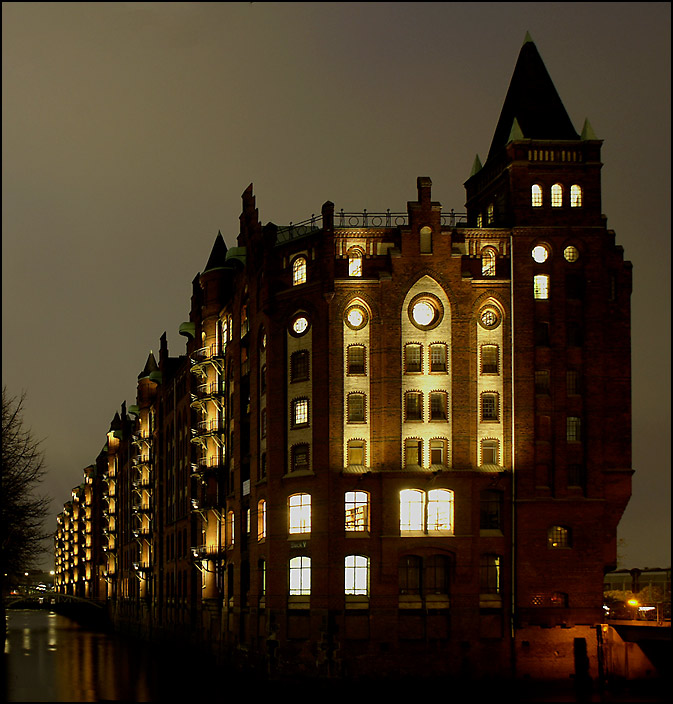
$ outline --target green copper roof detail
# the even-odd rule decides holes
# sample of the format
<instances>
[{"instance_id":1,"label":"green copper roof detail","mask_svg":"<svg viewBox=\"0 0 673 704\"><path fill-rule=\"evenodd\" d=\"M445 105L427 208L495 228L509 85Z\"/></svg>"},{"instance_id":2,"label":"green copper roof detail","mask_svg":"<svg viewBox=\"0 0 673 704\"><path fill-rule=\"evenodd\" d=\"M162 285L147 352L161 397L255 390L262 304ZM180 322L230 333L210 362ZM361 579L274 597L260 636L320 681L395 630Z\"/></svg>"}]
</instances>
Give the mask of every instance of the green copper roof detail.
<instances>
[{"instance_id":1,"label":"green copper roof detail","mask_svg":"<svg viewBox=\"0 0 673 704\"><path fill-rule=\"evenodd\" d=\"M533 40L528 30L526 33L523 44L530 43L528 42L533 43Z\"/></svg>"},{"instance_id":2,"label":"green copper roof detail","mask_svg":"<svg viewBox=\"0 0 673 704\"><path fill-rule=\"evenodd\" d=\"M588 119L585 119L581 134L581 140L598 140L591 125Z\"/></svg>"},{"instance_id":3,"label":"green copper roof detail","mask_svg":"<svg viewBox=\"0 0 673 704\"><path fill-rule=\"evenodd\" d=\"M475 158L470 175L470 177L471 177L478 173L483 167L480 158L478 154L476 154Z\"/></svg>"},{"instance_id":4,"label":"green copper roof detail","mask_svg":"<svg viewBox=\"0 0 673 704\"><path fill-rule=\"evenodd\" d=\"M516 117L514 117L508 139L506 143L513 141L525 139L524 135Z\"/></svg>"}]
</instances>

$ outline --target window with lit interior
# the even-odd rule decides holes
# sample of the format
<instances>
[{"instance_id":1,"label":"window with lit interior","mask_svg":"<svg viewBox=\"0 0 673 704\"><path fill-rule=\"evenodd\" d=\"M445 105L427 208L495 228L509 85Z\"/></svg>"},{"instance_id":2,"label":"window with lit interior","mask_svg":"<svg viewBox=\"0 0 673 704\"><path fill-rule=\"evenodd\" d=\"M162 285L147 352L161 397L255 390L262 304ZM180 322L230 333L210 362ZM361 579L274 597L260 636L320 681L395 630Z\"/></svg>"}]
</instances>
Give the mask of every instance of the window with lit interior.
<instances>
[{"instance_id":1,"label":"window with lit interior","mask_svg":"<svg viewBox=\"0 0 673 704\"><path fill-rule=\"evenodd\" d=\"M582 188L577 184L572 184L570 191L570 206L576 208L582 206Z\"/></svg>"},{"instance_id":2,"label":"window with lit interior","mask_svg":"<svg viewBox=\"0 0 673 704\"><path fill-rule=\"evenodd\" d=\"M363 273L363 254L361 249L355 247L348 250L348 275L352 277L362 277Z\"/></svg>"},{"instance_id":3,"label":"window with lit interior","mask_svg":"<svg viewBox=\"0 0 673 704\"><path fill-rule=\"evenodd\" d=\"M492 392L486 392L481 395L481 421L499 421L499 397L498 393Z\"/></svg>"},{"instance_id":4,"label":"window with lit interior","mask_svg":"<svg viewBox=\"0 0 673 704\"><path fill-rule=\"evenodd\" d=\"M534 298L537 300L545 300L549 299L549 276L544 274L534 275Z\"/></svg>"},{"instance_id":5,"label":"window with lit interior","mask_svg":"<svg viewBox=\"0 0 673 704\"><path fill-rule=\"evenodd\" d=\"M496 272L496 254L493 248L483 248L481 257L482 267L482 276L487 277L495 276Z\"/></svg>"},{"instance_id":6,"label":"window with lit interior","mask_svg":"<svg viewBox=\"0 0 673 704\"><path fill-rule=\"evenodd\" d=\"M364 466L366 463L366 448L365 441L360 439L350 439L347 444L347 464L350 466Z\"/></svg>"},{"instance_id":7,"label":"window with lit interior","mask_svg":"<svg viewBox=\"0 0 673 704\"><path fill-rule=\"evenodd\" d=\"M369 591L369 566L370 562L368 557L360 555L349 555L345 557L345 575L345 595L368 595Z\"/></svg>"},{"instance_id":8,"label":"window with lit interior","mask_svg":"<svg viewBox=\"0 0 673 704\"><path fill-rule=\"evenodd\" d=\"M420 329L425 330L431 329L437 326L441 321L443 317L443 308L439 300L434 296L430 294L421 294L413 298L409 307L409 315L413 324Z\"/></svg>"},{"instance_id":9,"label":"window with lit interior","mask_svg":"<svg viewBox=\"0 0 673 704\"><path fill-rule=\"evenodd\" d=\"M298 556L290 559L289 564L289 594L293 596L306 596L311 594L311 558L306 556Z\"/></svg>"},{"instance_id":10,"label":"window with lit interior","mask_svg":"<svg viewBox=\"0 0 673 704\"><path fill-rule=\"evenodd\" d=\"M400 490L400 529L401 533L410 532L451 532L453 528L454 496L452 491L447 489L434 489L427 492L415 489Z\"/></svg>"},{"instance_id":11,"label":"window with lit interior","mask_svg":"<svg viewBox=\"0 0 673 704\"><path fill-rule=\"evenodd\" d=\"M440 343L430 344L430 372L442 373L446 373L447 369L447 348L446 344Z\"/></svg>"},{"instance_id":12,"label":"window with lit interior","mask_svg":"<svg viewBox=\"0 0 673 704\"><path fill-rule=\"evenodd\" d=\"M489 344L481 346L481 374L499 374L499 350L498 345Z\"/></svg>"},{"instance_id":13,"label":"window with lit interior","mask_svg":"<svg viewBox=\"0 0 673 704\"><path fill-rule=\"evenodd\" d=\"M570 548L571 546L570 530L564 526L556 525L552 525L547 532L547 545L549 549Z\"/></svg>"},{"instance_id":14,"label":"window with lit interior","mask_svg":"<svg viewBox=\"0 0 673 704\"><path fill-rule=\"evenodd\" d=\"M291 534L306 534L311 532L311 494L300 493L292 495L288 498L288 532Z\"/></svg>"},{"instance_id":15,"label":"window with lit interior","mask_svg":"<svg viewBox=\"0 0 673 704\"><path fill-rule=\"evenodd\" d=\"M369 507L370 503L369 494L363 491L350 491L345 493L345 530L348 532L365 532L369 531Z\"/></svg>"},{"instance_id":16,"label":"window with lit interior","mask_svg":"<svg viewBox=\"0 0 673 704\"><path fill-rule=\"evenodd\" d=\"M257 520L257 537L258 541L265 539L266 535L266 501L261 499L258 503Z\"/></svg>"},{"instance_id":17,"label":"window with lit interior","mask_svg":"<svg viewBox=\"0 0 673 704\"><path fill-rule=\"evenodd\" d=\"M560 184L557 183L551 186L551 206L555 208L562 207L563 203L563 190Z\"/></svg>"},{"instance_id":18,"label":"window with lit interior","mask_svg":"<svg viewBox=\"0 0 673 704\"><path fill-rule=\"evenodd\" d=\"M307 269L307 263L305 257L301 256L294 259L292 266L293 286L294 286L306 283Z\"/></svg>"},{"instance_id":19,"label":"window with lit interior","mask_svg":"<svg viewBox=\"0 0 673 704\"><path fill-rule=\"evenodd\" d=\"M532 207L542 207L543 203L542 199L543 195L541 186L538 184L534 184L531 188L531 203Z\"/></svg>"},{"instance_id":20,"label":"window with lit interior","mask_svg":"<svg viewBox=\"0 0 673 704\"><path fill-rule=\"evenodd\" d=\"M292 402L292 423L293 427L306 426L309 422L309 403L308 399L303 398L301 399L294 399Z\"/></svg>"},{"instance_id":21,"label":"window with lit interior","mask_svg":"<svg viewBox=\"0 0 673 704\"><path fill-rule=\"evenodd\" d=\"M347 374L352 375L365 375L366 371L366 349L364 345L352 345L347 348Z\"/></svg>"}]
</instances>

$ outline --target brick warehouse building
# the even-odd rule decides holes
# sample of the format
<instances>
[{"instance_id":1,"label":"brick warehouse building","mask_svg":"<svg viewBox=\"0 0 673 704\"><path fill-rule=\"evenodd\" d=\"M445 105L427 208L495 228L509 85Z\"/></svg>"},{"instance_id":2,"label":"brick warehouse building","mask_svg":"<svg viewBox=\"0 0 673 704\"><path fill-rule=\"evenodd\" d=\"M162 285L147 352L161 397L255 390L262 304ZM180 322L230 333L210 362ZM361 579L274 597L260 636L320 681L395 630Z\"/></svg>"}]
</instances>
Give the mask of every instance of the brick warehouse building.
<instances>
[{"instance_id":1,"label":"brick warehouse building","mask_svg":"<svg viewBox=\"0 0 673 704\"><path fill-rule=\"evenodd\" d=\"M87 593L105 595L115 620L151 635L187 635L280 671L358 674L397 672L560 677L598 670L607 627L601 628L603 575L616 567L616 529L631 492L630 315L631 268L601 212L600 144L587 121L577 134L532 41L528 37L521 50L485 165L477 158L466 185L466 215L447 213L432 199L430 178L417 179L417 199L407 204L407 213L348 214L325 202L320 215L290 228L261 223L251 185L245 190L237 244L229 249L218 234L205 268L194 280L189 321L181 326L187 353L171 358L164 334L158 360L151 353L138 378L137 403L114 415L102 459L86 471L102 480L102 550ZM57 581L62 592L83 593L64 549L71 539L62 534L57 547Z\"/></svg>"}]
</instances>

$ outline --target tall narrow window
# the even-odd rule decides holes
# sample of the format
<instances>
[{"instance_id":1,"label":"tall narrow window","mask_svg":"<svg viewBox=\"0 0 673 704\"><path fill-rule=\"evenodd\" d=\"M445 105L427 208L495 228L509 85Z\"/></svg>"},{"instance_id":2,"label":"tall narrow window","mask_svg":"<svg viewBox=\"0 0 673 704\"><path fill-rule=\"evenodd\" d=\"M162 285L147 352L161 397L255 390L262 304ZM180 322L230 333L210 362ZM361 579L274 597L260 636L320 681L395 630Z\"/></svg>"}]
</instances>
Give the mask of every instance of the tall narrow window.
<instances>
[{"instance_id":1,"label":"tall narrow window","mask_svg":"<svg viewBox=\"0 0 673 704\"><path fill-rule=\"evenodd\" d=\"M345 557L345 594L350 595L367 595L369 592L369 558L361 555L350 555Z\"/></svg>"},{"instance_id":2,"label":"tall narrow window","mask_svg":"<svg viewBox=\"0 0 673 704\"><path fill-rule=\"evenodd\" d=\"M405 420L410 421L422 420L422 394L419 392L405 392Z\"/></svg>"},{"instance_id":3,"label":"tall narrow window","mask_svg":"<svg viewBox=\"0 0 673 704\"><path fill-rule=\"evenodd\" d=\"M291 455L291 471L300 471L309 469L309 445L304 443L292 446Z\"/></svg>"},{"instance_id":4,"label":"tall narrow window","mask_svg":"<svg viewBox=\"0 0 673 704\"><path fill-rule=\"evenodd\" d=\"M405 373L418 373L422 371L422 348L420 344L411 343L413 344L406 344L404 349L405 351Z\"/></svg>"},{"instance_id":5,"label":"tall narrow window","mask_svg":"<svg viewBox=\"0 0 673 704\"><path fill-rule=\"evenodd\" d=\"M309 421L309 403L308 399L295 399L292 403L292 422L294 427L308 425Z\"/></svg>"},{"instance_id":6,"label":"tall narrow window","mask_svg":"<svg viewBox=\"0 0 673 704\"><path fill-rule=\"evenodd\" d=\"M438 344L430 344L430 372L447 372L447 345L440 343Z\"/></svg>"},{"instance_id":7,"label":"tall narrow window","mask_svg":"<svg viewBox=\"0 0 673 704\"><path fill-rule=\"evenodd\" d=\"M535 394L548 395L550 391L550 377L549 370L536 370L535 373Z\"/></svg>"},{"instance_id":8,"label":"tall narrow window","mask_svg":"<svg viewBox=\"0 0 673 704\"><path fill-rule=\"evenodd\" d=\"M424 527L425 511L425 492L413 489L411 490L402 490L400 493L400 530L404 532L407 531L422 531Z\"/></svg>"},{"instance_id":9,"label":"tall narrow window","mask_svg":"<svg viewBox=\"0 0 673 704\"><path fill-rule=\"evenodd\" d=\"M484 439L481 444L481 465L499 465L499 451L498 440L492 439Z\"/></svg>"},{"instance_id":10,"label":"tall narrow window","mask_svg":"<svg viewBox=\"0 0 673 704\"><path fill-rule=\"evenodd\" d=\"M288 497L288 530L289 534L306 533L311 533L311 494L295 494Z\"/></svg>"},{"instance_id":11,"label":"tall narrow window","mask_svg":"<svg viewBox=\"0 0 673 704\"><path fill-rule=\"evenodd\" d=\"M487 225L490 226L494 224L495 222L495 216L494 203L490 203L487 207Z\"/></svg>"},{"instance_id":12,"label":"tall narrow window","mask_svg":"<svg viewBox=\"0 0 673 704\"><path fill-rule=\"evenodd\" d=\"M425 594L449 594L450 563L449 558L444 555L431 555L425 560L424 571L424 581L423 590Z\"/></svg>"},{"instance_id":13,"label":"tall narrow window","mask_svg":"<svg viewBox=\"0 0 673 704\"><path fill-rule=\"evenodd\" d=\"M499 374L499 352L498 345L483 345L481 348L481 374Z\"/></svg>"},{"instance_id":14,"label":"tall narrow window","mask_svg":"<svg viewBox=\"0 0 673 704\"><path fill-rule=\"evenodd\" d=\"M453 492L446 489L435 489L429 491L427 495L427 531L451 531L453 528Z\"/></svg>"},{"instance_id":15,"label":"tall narrow window","mask_svg":"<svg viewBox=\"0 0 673 704\"><path fill-rule=\"evenodd\" d=\"M581 421L579 417L567 417L567 442L577 442L581 441Z\"/></svg>"},{"instance_id":16,"label":"tall narrow window","mask_svg":"<svg viewBox=\"0 0 673 704\"><path fill-rule=\"evenodd\" d=\"M292 268L293 278L293 284L294 286L302 284L306 282L306 274L307 270L306 259L302 256L296 258L293 262Z\"/></svg>"},{"instance_id":17,"label":"tall narrow window","mask_svg":"<svg viewBox=\"0 0 673 704\"><path fill-rule=\"evenodd\" d=\"M357 439L355 440L349 440L347 446L347 462L349 466L365 466L366 462L365 455L366 446L364 440Z\"/></svg>"},{"instance_id":18,"label":"tall narrow window","mask_svg":"<svg viewBox=\"0 0 673 704\"><path fill-rule=\"evenodd\" d=\"M582 188L577 184L572 184L570 191L570 207L582 207Z\"/></svg>"},{"instance_id":19,"label":"tall narrow window","mask_svg":"<svg viewBox=\"0 0 673 704\"><path fill-rule=\"evenodd\" d=\"M405 466L418 466L422 465L422 442L418 439L407 439L405 442Z\"/></svg>"},{"instance_id":20,"label":"tall narrow window","mask_svg":"<svg viewBox=\"0 0 673 704\"><path fill-rule=\"evenodd\" d=\"M429 226L425 226L420 229L420 253L424 253L427 254L432 253L432 230Z\"/></svg>"},{"instance_id":21,"label":"tall narrow window","mask_svg":"<svg viewBox=\"0 0 673 704\"><path fill-rule=\"evenodd\" d=\"M448 416L447 407L448 405L446 392L432 392L430 395L430 421L445 421Z\"/></svg>"},{"instance_id":22,"label":"tall narrow window","mask_svg":"<svg viewBox=\"0 0 673 704\"><path fill-rule=\"evenodd\" d=\"M500 577L501 559L500 555L489 554L481 555L480 564L480 593L485 594L499 594L501 587Z\"/></svg>"},{"instance_id":23,"label":"tall narrow window","mask_svg":"<svg viewBox=\"0 0 673 704\"><path fill-rule=\"evenodd\" d=\"M483 490L480 494L480 529L490 530L502 528L501 518L503 501L503 495L501 491L493 490Z\"/></svg>"},{"instance_id":24,"label":"tall narrow window","mask_svg":"<svg viewBox=\"0 0 673 704\"><path fill-rule=\"evenodd\" d=\"M347 398L347 417L349 423L365 423L365 394L357 393L350 393Z\"/></svg>"},{"instance_id":25,"label":"tall narrow window","mask_svg":"<svg viewBox=\"0 0 673 704\"><path fill-rule=\"evenodd\" d=\"M489 247L482 250L482 276L487 277L495 276L496 272L496 257L495 250Z\"/></svg>"},{"instance_id":26,"label":"tall narrow window","mask_svg":"<svg viewBox=\"0 0 673 704\"><path fill-rule=\"evenodd\" d=\"M567 395L581 395L581 380L580 373L575 370L568 370L567 373Z\"/></svg>"},{"instance_id":27,"label":"tall narrow window","mask_svg":"<svg viewBox=\"0 0 673 704\"><path fill-rule=\"evenodd\" d=\"M290 595L298 596L303 595L310 595L311 591L311 558L306 556L300 556L289 559L289 591Z\"/></svg>"},{"instance_id":28,"label":"tall narrow window","mask_svg":"<svg viewBox=\"0 0 673 704\"><path fill-rule=\"evenodd\" d=\"M291 382L305 381L309 379L309 352L306 350L298 350L300 351L293 352L290 359L290 378Z\"/></svg>"},{"instance_id":29,"label":"tall narrow window","mask_svg":"<svg viewBox=\"0 0 673 704\"><path fill-rule=\"evenodd\" d=\"M538 184L534 184L531 188L531 203L532 207L541 207L543 203L542 198L542 187Z\"/></svg>"},{"instance_id":30,"label":"tall narrow window","mask_svg":"<svg viewBox=\"0 0 673 704\"><path fill-rule=\"evenodd\" d=\"M369 530L369 493L360 491L351 491L345 493L345 530L348 532L365 532Z\"/></svg>"},{"instance_id":31,"label":"tall narrow window","mask_svg":"<svg viewBox=\"0 0 673 704\"><path fill-rule=\"evenodd\" d=\"M362 262L363 254L361 250L357 248L351 248L348 252L348 268L349 276L354 277L362 277L363 271Z\"/></svg>"},{"instance_id":32,"label":"tall narrow window","mask_svg":"<svg viewBox=\"0 0 673 704\"><path fill-rule=\"evenodd\" d=\"M258 503L257 524L257 537L258 541L263 540L266 536L266 501L261 499Z\"/></svg>"},{"instance_id":33,"label":"tall narrow window","mask_svg":"<svg viewBox=\"0 0 673 704\"><path fill-rule=\"evenodd\" d=\"M362 345L352 345L347 348L347 373L350 375L364 375L366 372L366 348Z\"/></svg>"},{"instance_id":34,"label":"tall narrow window","mask_svg":"<svg viewBox=\"0 0 673 704\"><path fill-rule=\"evenodd\" d=\"M547 300L549 297L549 275L540 274L534 276L534 298L538 300Z\"/></svg>"},{"instance_id":35,"label":"tall narrow window","mask_svg":"<svg viewBox=\"0 0 673 704\"><path fill-rule=\"evenodd\" d=\"M405 595L411 595L420 594L421 588L421 558L414 555L407 555L400 558L398 565L399 593Z\"/></svg>"},{"instance_id":36,"label":"tall narrow window","mask_svg":"<svg viewBox=\"0 0 673 704\"><path fill-rule=\"evenodd\" d=\"M430 460L432 465L447 465L447 451L446 446L447 444L445 439L432 439L430 442Z\"/></svg>"},{"instance_id":37,"label":"tall narrow window","mask_svg":"<svg viewBox=\"0 0 673 704\"><path fill-rule=\"evenodd\" d=\"M496 393L491 392L487 393L483 393L481 396L482 407L481 418L482 421L498 421L499 417L499 395Z\"/></svg>"},{"instance_id":38,"label":"tall narrow window","mask_svg":"<svg viewBox=\"0 0 673 704\"><path fill-rule=\"evenodd\" d=\"M561 184L555 183L551 188L551 206L557 208L562 206L563 190Z\"/></svg>"}]
</instances>

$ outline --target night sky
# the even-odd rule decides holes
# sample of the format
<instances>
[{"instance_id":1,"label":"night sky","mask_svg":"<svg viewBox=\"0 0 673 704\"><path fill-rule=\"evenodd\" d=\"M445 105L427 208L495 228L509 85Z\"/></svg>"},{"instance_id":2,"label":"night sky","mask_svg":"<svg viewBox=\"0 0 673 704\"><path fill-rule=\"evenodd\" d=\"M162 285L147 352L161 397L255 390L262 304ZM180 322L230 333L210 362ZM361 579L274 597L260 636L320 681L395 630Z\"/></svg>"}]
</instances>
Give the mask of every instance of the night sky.
<instances>
[{"instance_id":1,"label":"night sky","mask_svg":"<svg viewBox=\"0 0 673 704\"><path fill-rule=\"evenodd\" d=\"M177 327L188 318L192 279L205 265L219 229L229 246L236 246L242 191L253 182L261 220L282 225L307 219L329 199L346 211L405 211L407 201L416 199L416 177L430 176L433 196L447 210L464 211L464 186L477 152L484 162L525 33L529 30L578 132L587 116L603 147L603 211L634 268L632 305L633 421L633 496L620 525L620 567L670 567L670 3L2 3L2 376L11 395L27 391L25 422L44 443L48 475L42 488L53 498L49 526L104 444L111 419L124 401L135 403L136 378L165 330L173 357L186 351Z\"/></svg>"}]
</instances>

